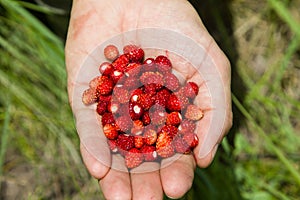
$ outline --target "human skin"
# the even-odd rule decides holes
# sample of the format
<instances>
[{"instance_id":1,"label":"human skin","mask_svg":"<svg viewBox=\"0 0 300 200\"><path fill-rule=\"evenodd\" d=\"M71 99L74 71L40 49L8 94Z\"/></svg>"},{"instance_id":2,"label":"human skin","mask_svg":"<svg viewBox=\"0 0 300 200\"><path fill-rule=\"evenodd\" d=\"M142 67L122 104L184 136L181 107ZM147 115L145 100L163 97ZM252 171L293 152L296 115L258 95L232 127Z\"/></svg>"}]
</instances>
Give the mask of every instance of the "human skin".
<instances>
[{"instance_id":1,"label":"human skin","mask_svg":"<svg viewBox=\"0 0 300 200\"><path fill-rule=\"evenodd\" d=\"M227 58L207 31L197 13L187 0L183 0L74 0L71 15L65 51L68 77L68 91L70 103L72 105L74 91L79 71L87 56L100 44L112 37L126 31L145 28L160 28L172 30L191 38L205 49L205 53L211 58L217 70L224 89L225 95L223 100L225 104L224 112L226 113L224 126L217 139L208 137L205 139L212 140L209 152L202 156L199 148L194 148L194 155L183 155L171 164L167 166L154 171L142 173L131 173L119 171L104 164L98 160L88 151L88 147L81 143L80 147L83 160L90 174L97 179L104 195L106 199L163 199L163 193L172 198L179 198L185 194L191 187L193 181L195 166L207 167L212 161L216 152L218 145L231 127L232 123L231 101L230 94L230 64ZM83 117L78 114L78 108L71 106L77 122ZM210 115L209 108L209 102L203 103L207 109L203 120ZM179 72L192 79L193 75L188 76L186 71L178 69ZM201 142L202 135L197 132ZM209 126L203 126L204 129Z\"/></svg>"}]
</instances>

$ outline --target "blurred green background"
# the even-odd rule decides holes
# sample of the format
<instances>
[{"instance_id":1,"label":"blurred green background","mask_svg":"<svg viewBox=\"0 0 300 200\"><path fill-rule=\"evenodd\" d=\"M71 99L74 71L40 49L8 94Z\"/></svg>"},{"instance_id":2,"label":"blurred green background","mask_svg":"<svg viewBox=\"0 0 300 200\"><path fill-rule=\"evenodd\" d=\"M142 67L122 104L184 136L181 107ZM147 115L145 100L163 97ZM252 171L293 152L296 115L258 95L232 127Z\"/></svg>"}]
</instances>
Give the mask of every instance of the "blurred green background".
<instances>
[{"instance_id":1,"label":"blurred green background","mask_svg":"<svg viewBox=\"0 0 300 200\"><path fill-rule=\"evenodd\" d=\"M227 0L223 1L211 0L203 1L191 0L209 31L229 58L232 65L232 93L234 116L234 126L223 142L212 165L205 169L196 169L193 187L182 199L226 200L231 199L267 200L272 199L300 199L300 55L300 0ZM64 60L64 45L71 2L58 0L46 1L26 1L0 0L0 199L96 199L103 198L97 182L87 172L82 162L79 152L79 142L74 125L73 117L68 104L66 89L66 74Z\"/></svg>"}]
</instances>

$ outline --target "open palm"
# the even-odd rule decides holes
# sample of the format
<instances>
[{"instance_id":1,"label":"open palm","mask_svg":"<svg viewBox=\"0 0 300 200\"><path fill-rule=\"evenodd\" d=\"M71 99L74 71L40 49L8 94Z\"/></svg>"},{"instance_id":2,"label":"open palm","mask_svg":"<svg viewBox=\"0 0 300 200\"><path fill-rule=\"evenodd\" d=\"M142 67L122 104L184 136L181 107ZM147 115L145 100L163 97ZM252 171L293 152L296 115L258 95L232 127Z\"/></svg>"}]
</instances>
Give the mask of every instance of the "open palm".
<instances>
[{"instance_id":1,"label":"open palm","mask_svg":"<svg viewBox=\"0 0 300 200\"><path fill-rule=\"evenodd\" d=\"M172 62L176 63L174 67L185 79L192 80L198 83L201 87L195 103L205 110L205 115L201 122L201 126L197 126L196 132L201 142L194 151L194 155L184 155L165 167L143 173L129 173L124 170L117 170L113 167L119 158L113 158L109 156L109 152L104 135L98 142L102 152L97 155L103 157L99 159L89 150L97 147L92 147L87 143L81 141L81 151L84 162L91 175L100 180L100 185L104 194L107 199L161 199L164 191L169 197L177 198L186 193L192 184L196 164L201 167L208 166L212 161L218 145L231 126L230 75L230 65L226 57L206 30L196 12L190 4L184 0L119 0L115 1L89 0L78 0L73 2L73 6L65 52L68 75L68 90L71 104L76 120L78 132L82 136L96 127L88 121L90 108L73 104L75 87L80 87L85 84L77 82L82 66L89 55L98 45L103 43L110 38L126 31L147 28L160 28L174 31L192 39L204 49L204 55L199 55L202 59L200 64L195 68L174 55L169 55ZM211 77L205 80L196 70L207 64L216 71L206 73ZM213 115L222 113L224 120L212 125L220 128L212 134L210 130ZM207 86L206 82L214 82L215 86L222 85L222 89L212 95L211 89ZM143 171L143 168L152 167L152 162L138 167L137 171ZM139 44L138 37L135 42ZM219 113L214 113L217 109Z\"/></svg>"}]
</instances>

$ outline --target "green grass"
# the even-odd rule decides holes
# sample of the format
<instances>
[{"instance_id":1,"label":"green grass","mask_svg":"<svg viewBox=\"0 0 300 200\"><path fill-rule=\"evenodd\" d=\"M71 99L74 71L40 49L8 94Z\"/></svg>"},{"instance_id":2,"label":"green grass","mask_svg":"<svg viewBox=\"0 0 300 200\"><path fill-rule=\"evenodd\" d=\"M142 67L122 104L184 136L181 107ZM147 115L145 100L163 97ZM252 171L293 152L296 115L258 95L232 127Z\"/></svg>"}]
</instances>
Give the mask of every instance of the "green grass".
<instances>
[{"instance_id":1,"label":"green grass","mask_svg":"<svg viewBox=\"0 0 300 200\"><path fill-rule=\"evenodd\" d=\"M234 55L229 45L234 38L237 42L237 58L233 64L245 87L245 91L234 90L232 95L234 104L242 114L244 119L236 131L234 146L225 138L213 164L206 169L196 169L193 187L183 199L267 199L299 199L300 189L300 86L299 75L300 21L296 8L300 5L300 1L280 1L276 0L260 1L241 0L231 2L235 23L234 32L244 24L245 32L231 35L226 32L226 26L218 12L213 13L219 26L228 50L227 55ZM96 181L89 176L81 160L79 152L79 142L67 97L63 42L27 10L23 7L53 15L61 12L19 1L1 0L0 5L0 81L0 139L0 199L11 195L24 199L94 199L103 197ZM9 192L9 187L14 188L14 192ZM257 64L257 57L261 58ZM259 69L256 65L264 67ZM242 99L240 93L244 92Z\"/></svg>"}]
</instances>

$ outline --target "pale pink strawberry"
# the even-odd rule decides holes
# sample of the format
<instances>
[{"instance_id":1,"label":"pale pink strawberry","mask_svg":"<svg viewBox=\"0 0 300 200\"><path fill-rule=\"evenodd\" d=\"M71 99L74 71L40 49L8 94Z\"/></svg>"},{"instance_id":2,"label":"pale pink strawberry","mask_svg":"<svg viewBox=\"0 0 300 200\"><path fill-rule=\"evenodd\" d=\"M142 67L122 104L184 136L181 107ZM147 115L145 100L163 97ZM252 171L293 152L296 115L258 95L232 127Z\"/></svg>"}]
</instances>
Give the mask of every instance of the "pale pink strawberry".
<instances>
[{"instance_id":1,"label":"pale pink strawberry","mask_svg":"<svg viewBox=\"0 0 300 200\"><path fill-rule=\"evenodd\" d=\"M185 113L185 117L188 119L196 121L201 119L204 115L202 110L198 107L196 105L190 104L192 105L188 105Z\"/></svg>"},{"instance_id":2,"label":"pale pink strawberry","mask_svg":"<svg viewBox=\"0 0 300 200\"><path fill-rule=\"evenodd\" d=\"M121 116L119 117L115 120L116 122L116 124L119 129L120 130L124 132L125 132L129 131L132 127L132 121L129 117L125 116Z\"/></svg>"},{"instance_id":3,"label":"pale pink strawberry","mask_svg":"<svg viewBox=\"0 0 300 200\"><path fill-rule=\"evenodd\" d=\"M191 120L187 119L183 119L179 126L178 127L179 132L183 134L186 133L190 132L194 132L196 127L196 124Z\"/></svg>"},{"instance_id":4,"label":"pale pink strawberry","mask_svg":"<svg viewBox=\"0 0 300 200\"><path fill-rule=\"evenodd\" d=\"M113 95L121 104L129 102L129 97L130 99L129 92L124 86L120 85L122 86L120 86L117 85L115 88L114 86Z\"/></svg>"},{"instance_id":5,"label":"pale pink strawberry","mask_svg":"<svg viewBox=\"0 0 300 200\"><path fill-rule=\"evenodd\" d=\"M177 153L187 154L191 152L191 147L184 141L180 135L178 135L173 139L172 143L174 148Z\"/></svg>"},{"instance_id":6,"label":"pale pink strawberry","mask_svg":"<svg viewBox=\"0 0 300 200\"><path fill-rule=\"evenodd\" d=\"M109 45L105 47L104 50L104 55L106 59L112 61L116 59L119 55L119 53L118 48L114 45Z\"/></svg>"},{"instance_id":7,"label":"pale pink strawberry","mask_svg":"<svg viewBox=\"0 0 300 200\"><path fill-rule=\"evenodd\" d=\"M159 126L157 125L160 125L165 124L167 117L167 113L163 110L155 110L155 108L153 112L150 111L151 124Z\"/></svg>"},{"instance_id":8,"label":"pale pink strawberry","mask_svg":"<svg viewBox=\"0 0 300 200\"><path fill-rule=\"evenodd\" d=\"M194 148L198 145L199 141L198 136L194 133L185 133L182 138L190 147L190 148Z\"/></svg>"}]
</instances>

